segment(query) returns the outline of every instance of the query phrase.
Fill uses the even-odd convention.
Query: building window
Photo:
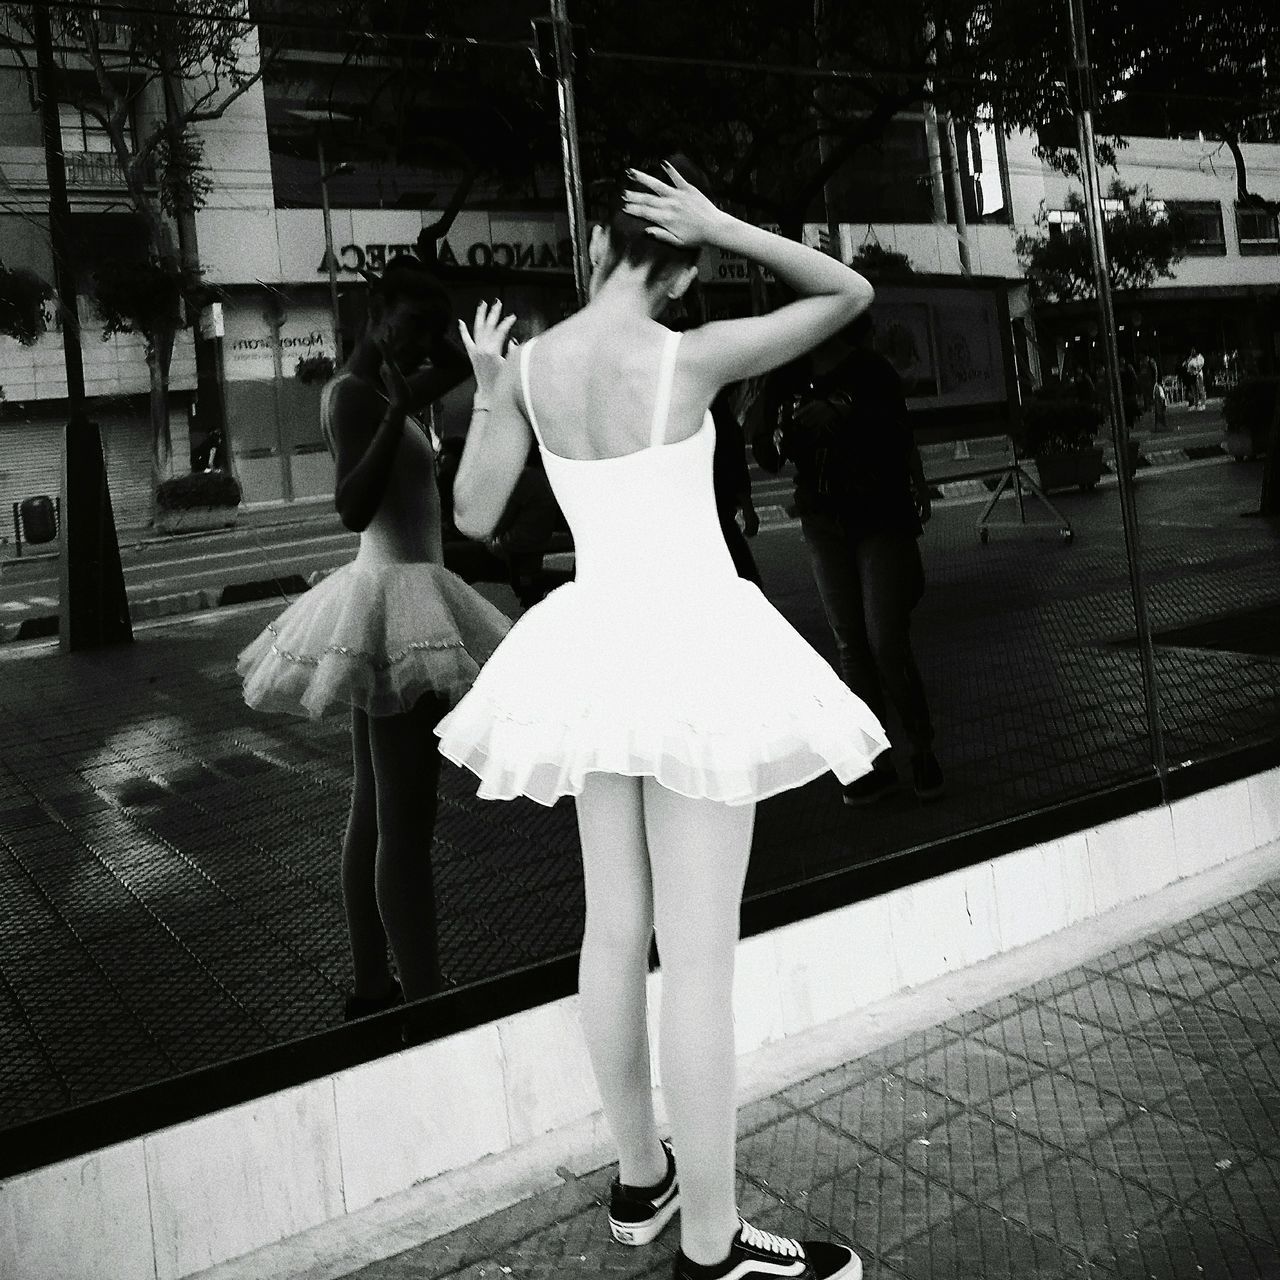
[[[1237,207],[1235,211],[1237,231],[1241,255],[1280,254],[1280,217],[1261,209]]]
[[[1067,233],[1070,228],[1080,225],[1082,217],[1078,211],[1069,209],[1049,209],[1046,214],[1050,242],[1055,241]]]
[[[1179,248],[1188,256],[1223,256],[1227,253],[1220,202],[1181,201],[1165,200],[1164,204]]]
[[[94,115],[73,104],[59,103],[59,118],[63,153],[100,154],[112,152],[112,144],[106,129]]]

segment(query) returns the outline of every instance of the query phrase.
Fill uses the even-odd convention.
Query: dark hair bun
[[[664,164],[669,165],[688,182],[714,199],[708,175],[682,151],[662,157],[647,156],[629,160],[615,177],[594,187],[594,219],[608,230],[614,261],[647,268],[647,279],[651,282],[670,270],[696,264],[700,250],[667,244],[647,234],[648,222],[625,212],[623,208],[625,192],[636,185],[626,176],[628,168],[634,169],[671,184]]]
[[[453,309],[450,297],[439,280],[421,260],[411,254],[398,254],[389,260],[380,276],[372,281],[370,289],[370,317],[376,319],[398,303],[408,301],[422,304],[426,312],[426,325],[432,333],[442,333],[453,317]]]

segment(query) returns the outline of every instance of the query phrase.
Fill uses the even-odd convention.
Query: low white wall
[[[0,1278],[20,1280],[175,1280],[371,1205],[380,1199],[588,1118],[600,1107],[579,1027],[576,996],[0,1183]],[[1280,839],[1280,769],[1047,843],[1028,848],[745,940],[739,950],[734,994],[739,1053],[759,1051],[910,988],[1033,942]],[[654,1012],[660,997],[661,974],[650,976]]]

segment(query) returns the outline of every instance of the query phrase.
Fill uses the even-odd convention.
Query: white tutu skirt
[[[638,602],[568,582],[520,617],[466,694],[437,726],[442,755],[478,775],[480,798],[509,799],[522,795],[548,806],[564,795],[578,795],[591,772],[654,777],[665,787],[689,797],[743,805],[800,785],[832,770],[843,784],[865,774],[889,742],[876,717],[752,584],[732,576],[701,594],[673,591],[655,603],[652,594]]]
[[[449,570],[435,563],[356,560],[342,567],[303,594],[240,653],[237,665],[246,701],[252,708],[318,717],[336,706],[353,705],[376,717],[408,711],[427,692],[443,696],[452,704],[466,691],[511,625],[507,616]]]

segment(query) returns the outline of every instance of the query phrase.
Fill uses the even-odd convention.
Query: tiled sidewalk
[[[334,1027],[351,977],[336,857],[349,803],[349,726],[340,712],[317,723],[252,714],[243,705],[233,659],[272,614],[270,607],[217,611],[170,627],[142,630],[130,649],[71,655],[0,645],[0,1129]],[[973,506],[939,510],[924,541],[930,584],[914,627],[950,793],[938,803],[920,806],[908,789],[871,810],[847,811],[831,776],[761,803],[747,892],[750,896],[828,874],[1094,792],[1150,771],[1138,654],[1123,641],[1133,624],[1117,503],[1098,492],[1060,499],[1078,528],[1076,544],[1007,535],[978,544]],[[1185,760],[1277,736],[1280,724],[1280,657],[1260,640],[1278,629],[1269,613],[1242,635],[1188,638],[1186,626],[1280,603],[1280,535],[1270,524],[1237,517],[1257,496],[1257,469],[1223,464],[1139,484],[1149,602],[1161,640],[1155,657],[1169,759]],[[433,855],[444,967],[450,983],[462,984],[574,952],[583,929],[581,876],[573,807],[478,801],[471,775],[446,767]],[[826,656],[833,647],[799,532],[784,529],[755,541],[771,602]]]
[[[1058,1280],[1086,1276],[1150,1280],[1278,1280],[1280,1265],[1280,882],[1276,879],[1219,907],[752,1105],[740,1114],[739,1203],[745,1216],[768,1230],[846,1240],[863,1256],[866,1280]],[[675,1224],[648,1249],[626,1249],[609,1242],[603,1206],[613,1169],[608,1166],[460,1230],[351,1273],[348,1280],[591,1280],[600,1277],[666,1277],[679,1234]]]

